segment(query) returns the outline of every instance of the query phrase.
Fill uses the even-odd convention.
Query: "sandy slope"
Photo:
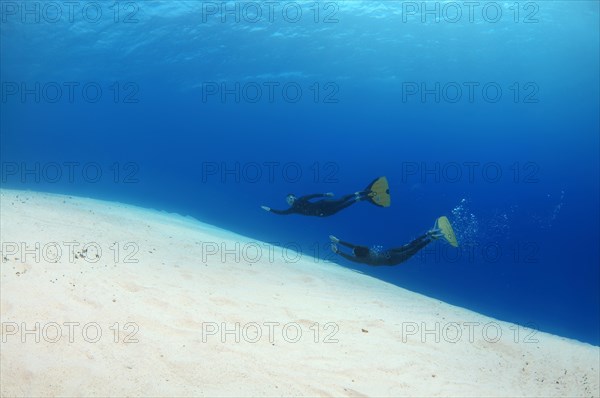
[[[330,263],[318,262],[306,256],[286,263],[294,254],[185,218],[118,204],[71,197],[4,190],[0,194],[2,256],[1,267],[1,301],[2,341],[0,358],[1,396],[69,395],[82,396],[428,396],[599,396],[600,348],[539,332],[535,333],[498,321],[405,290]],[[230,251],[225,257],[219,248],[222,243]],[[90,244],[83,258],[79,255],[84,245]]]

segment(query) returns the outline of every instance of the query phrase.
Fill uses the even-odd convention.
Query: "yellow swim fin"
[[[451,225],[447,217],[445,216],[440,216],[436,221],[435,227],[441,230],[441,232],[450,245],[454,247],[458,247],[458,243],[455,234]]]
[[[389,185],[386,176],[380,177],[374,180],[366,189],[369,193],[369,200],[374,204],[381,207],[389,207],[391,204],[391,199],[389,191]]]

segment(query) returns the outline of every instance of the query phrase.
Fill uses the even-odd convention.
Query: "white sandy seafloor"
[[[600,347],[512,325],[405,290],[332,263],[307,257],[285,262],[294,256],[271,246],[184,217],[113,203],[66,196],[3,189],[0,193],[1,287],[1,310],[0,392],[2,396],[439,396],[547,396],[584,397],[599,396]]]

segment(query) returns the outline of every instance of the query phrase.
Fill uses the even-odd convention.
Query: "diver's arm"
[[[339,240],[341,241],[337,242],[341,245],[348,247],[352,249],[353,249],[360,246],[359,245],[355,245],[351,243],[344,241]]]
[[[345,241],[343,241],[336,237],[332,235],[329,236],[329,237],[333,245],[334,244],[339,244],[350,248],[353,249],[357,247],[362,247]]]
[[[343,243],[340,241],[332,241],[331,248],[334,253],[339,255],[349,261],[357,263],[364,264],[371,266],[378,265],[373,263],[370,256],[361,257],[363,256],[357,256],[353,253],[354,254],[348,254],[342,251],[337,247],[337,243]],[[352,246],[355,247],[363,247],[361,246]]]
[[[262,209],[269,212],[280,215],[286,215],[296,213],[295,209],[292,207],[288,208],[290,209],[283,210],[279,210],[273,209],[269,207],[265,206],[261,206]]]
[[[332,251],[336,254],[337,254],[346,259],[353,262],[362,263],[359,258],[353,255],[350,255],[339,250],[336,244],[337,243],[332,243],[331,246]]]
[[[288,208],[290,209],[282,210],[271,209],[270,212],[275,214],[282,215],[287,215],[291,214],[296,213],[296,210],[293,208]]]

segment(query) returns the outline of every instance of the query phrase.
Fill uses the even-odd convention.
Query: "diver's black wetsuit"
[[[392,266],[397,265],[407,260],[435,239],[428,233],[426,233],[407,244],[398,248],[378,251],[365,246],[355,245],[342,241],[336,243],[353,249],[353,255],[348,254],[343,252],[338,249],[336,253],[348,260],[372,266]]]
[[[367,192],[361,192],[357,201],[355,194],[346,195],[336,200],[326,199],[322,199],[314,202],[310,202],[311,199],[326,197],[329,195],[323,194],[316,194],[308,195],[297,198],[289,209],[285,210],[281,210],[269,209],[270,212],[281,215],[296,214],[300,214],[308,216],[326,217],[334,214],[350,206],[358,201],[364,200],[369,198]]]

